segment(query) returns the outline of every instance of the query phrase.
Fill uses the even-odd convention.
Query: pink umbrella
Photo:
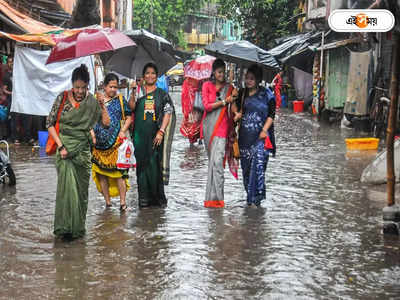
[[[112,51],[117,49],[136,45],[129,37],[117,30],[112,28],[103,28],[100,27],[96,28],[86,28],[73,35],[56,39],[56,46],[52,48],[51,52],[46,63],[47,64],[55,62],[63,61],[95,54],[103,52]]]
[[[202,80],[210,78],[212,71],[212,65],[214,61],[216,58],[212,56],[206,55],[205,56],[201,56],[193,60],[186,65],[184,69],[184,76],[198,80]]]

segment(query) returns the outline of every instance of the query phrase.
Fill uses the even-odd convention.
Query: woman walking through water
[[[183,116],[184,116],[181,126],[180,131],[182,135],[188,138],[191,146],[200,138],[200,128],[202,116],[202,111],[195,109],[194,105],[196,97],[201,97],[201,88],[200,81],[191,78],[187,78],[184,82],[182,88],[181,100]]]
[[[126,193],[129,188],[128,175],[128,170],[121,171],[117,169],[118,149],[123,142],[132,120],[131,111],[126,100],[121,94],[117,95],[119,79],[114,73],[108,73],[104,80],[104,89],[105,95],[99,94],[97,95],[104,98],[104,102],[111,120],[109,128],[104,128],[101,123],[97,123],[92,131],[95,145],[92,152],[92,169],[93,179],[100,193],[105,197],[106,207],[112,207],[110,197],[120,196],[120,209],[123,213],[127,209],[126,200]]]
[[[134,82],[129,103],[135,114],[134,123],[133,141],[135,148],[135,155],[137,163],[136,169],[139,199],[139,207],[143,208],[151,206],[164,206],[168,203],[164,191],[164,185],[167,185],[169,181],[169,166],[172,142],[176,119],[173,104],[169,94],[156,86],[158,71],[156,65],[152,63],[147,63],[143,69],[144,85],[144,90],[145,94],[136,100],[136,86]]]
[[[82,65],[75,69],[72,74],[72,89],[61,94],[57,97],[50,113],[47,119],[47,126],[49,133],[56,143],[58,147],[56,158],[57,177],[58,175],[54,227],[54,235],[66,238],[75,238],[82,237],[85,232],[85,225],[88,201],[88,193],[91,165],[90,140],[90,131],[97,122],[101,122],[104,127],[110,126],[110,118],[102,98],[97,100],[88,92],[89,74],[87,67]],[[60,130],[58,135],[55,127],[58,113],[61,108],[61,114],[59,120]]]
[[[247,195],[247,202],[249,206],[259,206],[262,200],[266,199],[265,174],[269,157],[269,155],[275,156],[276,149],[274,129],[275,105],[275,98],[271,90],[259,86],[262,79],[262,70],[258,65],[253,65],[248,68],[245,78],[246,89],[240,91],[239,96],[236,102],[237,108],[241,113],[235,116],[235,121],[241,117],[241,122],[239,132],[239,143],[241,162],[244,184]]]
[[[232,103],[237,93],[232,86],[225,81],[225,65],[224,61],[220,59],[216,59],[213,64],[211,80],[204,83],[202,89],[202,99],[205,110],[202,125],[202,137],[204,137],[204,141],[209,161],[208,166],[208,174],[204,207],[224,207],[224,165],[227,160],[231,172],[236,179],[237,177],[238,161],[233,157],[232,148],[232,135],[234,134],[233,121],[228,104]]]

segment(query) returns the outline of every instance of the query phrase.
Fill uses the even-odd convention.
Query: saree
[[[121,121],[124,116],[131,116],[131,111],[126,100],[122,98],[122,108],[121,103],[120,96],[117,96],[105,104],[110,117],[110,125],[108,128],[104,128],[101,123],[97,123],[94,128],[96,139],[96,144],[92,151],[92,176],[97,188],[100,193],[103,193],[98,175],[102,175],[107,177],[110,197],[119,197],[118,178],[124,178],[126,185],[128,191],[130,187],[128,179],[128,170],[121,171],[117,169],[116,163],[118,158],[118,149],[122,142],[119,138],[119,133],[121,129]]]
[[[268,117],[269,108],[275,100],[273,93],[268,89],[260,88],[256,94],[245,98],[243,105],[243,115],[239,132],[239,144],[244,186],[247,194],[247,202],[249,205],[254,204],[258,206],[266,197],[265,174],[270,152],[274,157],[276,149],[274,130],[274,125],[271,126],[268,132],[273,148],[271,151],[264,148],[265,141],[258,137]]]
[[[189,139],[190,144],[194,144],[200,137],[200,127],[202,116],[202,112],[198,110],[194,109],[194,105],[196,94],[199,88],[199,81],[191,78],[187,78],[184,82],[182,88],[181,100],[183,116],[183,120],[180,129],[181,134]]]
[[[139,207],[158,206],[163,206],[167,204],[167,199],[164,192],[164,185],[168,185],[169,181],[170,159],[173,135],[175,130],[176,119],[173,104],[169,95],[161,89],[157,88],[156,90],[138,99],[135,110],[133,141],[135,149],[137,182],[138,186],[139,203]],[[153,147],[153,141],[157,133],[161,126],[163,118],[165,114],[171,114],[171,118],[165,132],[162,144],[157,147]]]
[[[224,207],[224,172],[225,164],[228,160],[230,170],[234,177],[237,178],[238,161],[233,156],[231,145],[231,136],[234,132],[233,127],[233,121],[228,111],[228,107],[224,105],[224,107],[207,112],[205,110],[202,125],[202,135],[203,136],[208,158],[208,169],[206,191],[204,205],[206,207]],[[228,132],[226,137],[215,136],[215,133],[221,125],[224,114],[228,115],[227,121],[228,123]],[[227,84],[219,91],[221,99],[225,99],[231,94],[233,87]],[[216,97],[214,101],[218,101]]]
[[[60,120],[60,131],[59,136],[68,153],[67,159],[62,159],[58,150],[56,155],[57,187],[54,228],[54,234],[57,236],[63,236],[67,235],[73,238],[82,237],[85,233],[85,226],[88,201],[88,189],[89,185],[91,164],[90,141],[90,130],[101,118],[101,109],[96,99],[90,93],[86,98],[80,102],[80,106],[62,114]]]

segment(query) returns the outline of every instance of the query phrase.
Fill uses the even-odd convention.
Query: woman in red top
[[[233,120],[230,113],[230,105],[237,96],[237,92],[233,86],[225,82],[225,65],[224,61],[220,59],[216,59],[213,64],[211,80],[204,83],[202,87],[202,99],[205,110],[201,129],[205,144],[209,161],[208,168],[208,174],[205,201],[204,203],[205,207],[224,207],[224,169],[225,161],[228,161],[232,174],[237,178],[238,161],[233,158],[233,154],[230,146],[231,136],[233,132]]]
[[[281,101],[282,103],[281,96],[281,90],[283,82],[282,78],[283,74],[283,73],[282,69],[274,78],[272,82],[274,85],[274,91],[276,102],[276,109],[279,109],[281,106]]]
[[[182,135],[188,138],[191,145],[193,145],[200,137],[200,126],[202,118],[202,112],[194,108],[194,104],[196,95],[200,86],[200,81],[190,78],[186,78],[183,84],[182,89],[181,99],[182,107],[182,111],[184,116],[180,131]]]

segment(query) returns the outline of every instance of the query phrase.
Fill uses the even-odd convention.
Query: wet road
[[[204,209],[203,202],[206,181],[207,161],[205,151],[200,147],[190,149],[180,133],[176,134],[172,158],[171,183],[165,190],[170,202],[166,209],[137,210],[136,184],[128,193],[128,203],[131,209],[127,214],[120,216],[118,199],[113,200],[114,206],[112,210],[104,210],[104,201],[91,182],[86,236],[82,239],[67,243],[55,240],[52,231],[56,184],[56,173],[52,159],[44,156],[42,152],[24,147],[14,149],[12,158],[17,178],[17,188],[0,187],[0,299],[37,299],[41,298],[62,299],[400,299],[400,241],[396,238],[384,238],[381,232],[381,204],[373,203],[366,199],[367,187],[359,183],[360,172],[372,157],[347,157],[344,142],[345,135],[333,127],[324,127],[306,116],[294,115],[284,111],[277,116],[278,155],[276,159],[271,159],[268,168],[268,194],[260,209],[246,209],[241,179],[237,182],[226,170],[226,209]],[[175,94],[180,121],[180,102]],[[131,173],[131,182],[136,183],[135,175]]]

